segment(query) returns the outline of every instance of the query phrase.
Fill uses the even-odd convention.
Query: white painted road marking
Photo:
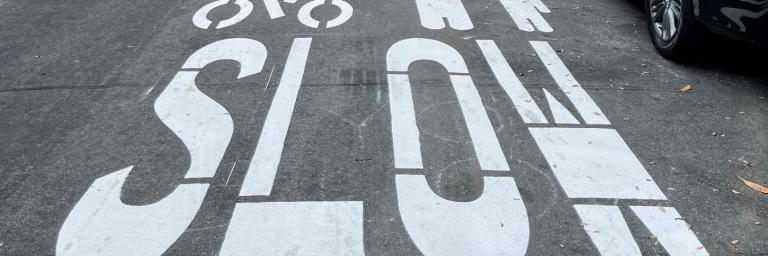
[[[312,38],[296,38],[293,43],[281,79],[262,129],[257,146],[240,192],[240,196],[264,196],[270,194],[279,165],[297,97],[303,78],[304,72],[310,49]]]
[[[263,69],[267,55],[266,47],[261,43],[255,40],[246,38],[232,38],[218,41],[210,44],[200,49],[191,55],[183,65],[181,69],[201,69],[212,62],[220,60],[234,60],[240,63],[240,70],[238,74],[238,79],[258,73]]]
[[[546,159],[562,188],[570,198],[594,198],[666,200],[665,196],[617,132],[611,129],[591,128],[530,128],[529,130]]]
[[[410,237],[423,254],[428,256],[437,255],[443,256],[456,255],[524,255],[527,249],[530,231],[526,209],[513,177],[484,177],[485,188],[481,197],[472,202],[454,202],[443,199],[433,193],[423,175],[397,175],[396,179],[399,210],[404,224]]]
[[[300,8],[298,12],[298,18],[301,23],[309,27],[314,28],[319,28],[320,22],[312,17],[311,14],[312,10],[324,4],[326,0],[312,0]],[[345,1],[341,0],[331,0],[331,4],[341,9],[339,16],[328,21],[326,27],[330,28],[338,26],[346,22],[352,17],[353,13],[353,8],[350,4]]]
[[[480,96],[470,76],[466,75],[451,75],[450,78],[461,108],[470,137],[479,163],[482,170],[509,171],[510,169],[506,161],[506,157],[502,149],[499,141],[496,135]]]
[[[180,71],[157,99],[154,106],[157,115],[165,125],[173,131],[184,143],[190,155],[191,163],[185,178],[205,178],[213,176],[224,154],[232,136],[233,128],[233,122],[228,111],[219,104],[198,90],[194,80],[199,71]],[[215,42],[204,47],[192,54],[182,67],[184,69],[201,69],[208,64],[218,60],[234,60],[240,62],[240,71],[237,78],[241,78],[261,72],[267,56],[267,51],[263,44],[255,40],[239,38],[233,38]]]
[[[320,22],[311,16],[311,11],[316,8],[324,4],[325,0],[312,0],[306,4],[301,7],[298,12],[298,20],[306,26],[313,28],[319,28]]]
[[[507,162],[479,94],[471,78],[467,75],[449,75],[464,117],[481,169],[486,170],[509,171]],[[406,75],[397,75],[391,74],[390,89],[393,141],[396,168],[422,168],[421,158],[412,155],[421,155],[418,130],[413,105],[410,84]],[[434,61],[444,66],[449,72],[462,73],[468,72],[467,68],[462,56],[453,48],[443,43],[428,39],[414,38],[400,41],[393,45],[387,52],[388,72],[407,72],[411,63],[421,60]]]
[[[672,256],[687,256],[691,255],[698,256],[705,256],[710,255],[697,238],[695,234],[680,215],[675,208],[668,207],[646,206],[630,206],[632,210],[664,247],[667,252]]]
[[[560,88],[571,101],[579,113],[587,124],[594,124],[609,125],[610,123],[607,118],[600,109],[573,76],[548,43],[543,41],[531,41],[530,43]]]
[[[260,203],[238,203],[236,207],[219,255],[262,255],[266,256],[283,255],[320,255],[335,256],[340,255],[358,256],[365,255],[363,234],[363,202],[282,202]]]
[[[207,18],[208,13],[210,13],[214,9],[226,5],[230,0],[218,0],[204,6],[195,13],[193,17],[193,24],[198,27],[202,29],[206,29],[210,28],[212,21]],[[221,21],[216,27],[216,29],[220,29],[225,28],[231,26],[240,22],[250,15],[253,10],[253,4],[248,0],[235,0],[234,4],[238,5],[240,9],[235,15],[227,19]]]
[[[433,192],[423,175],[396,175],[396,187],[399,212],[412,241],[426,255],[525,255],[531,230],[524,204],[513,177],[484,177],[485,191],[476,201],[454,202],[442,198]],[[64,255],[118,255],[123,254],[160,255],[172,245],[194,218],[208,189],[209,184],[183,184],[159,202],[143,206],[124,205],[119,197],[122,186],[131,171],[130,167],[97,179],[74,208],[62,227],[57,243],[57,253]],[[236,204],[221,251],[222,255],[364,255],[363,202],[265,202]],[[479,164],[482,170],[509,171],[507,160],[481,98],[461,54],[452,47],[435,40],[415,38],[396,42],[387,53],[387,65],[395,168],[423,168],[420,140],[408,71],[411,62],[423,60],[435,61],[447,69]],[[261,72],[267,56],[267,49],[259,42],[240,38],[223,40],[204,47],[191,56],[155,102],[155,111],[164,124],[180,138],[189,152],[191,162],[185,178],[213,178],[233,133],[233,123],[226,109],[197,89],[195,78],[206,65],[217,60],[230,59],[241,62],[240,78]],[[567,195],[572,198],[598,198],[667,200],[639,161],[615,130],[598,128],[530,128],[530,132]],[[299,37],[294,42],[240,192],[240,196],[269,196],[273,188],[307,62],[312,39]],[[576,210],[594,244],[603,255],[639,255],[640,251],[617,206],[575,205]],[[705,250],[674,208],[638,207],[631,208],[672,255],[707,255]],[[557,84],[587,125],[610,125],[608,119],[576,80],[547,42],[535,41],[530,43]],[[525,123],[548,123],[545,115],[515,74],[494,41],[481,40],[477,42],[499,83],[509,96]],[[469,30],[475,28],[461,0],[414,0],[423,26],[429,29]],[[549,32],[553,30],[541,14],[551,12],[540,0],[499,0],[520,30]],[[195,26],[208,30],[214,23],[206,17],[214,9],[233,2],[240,11],[217,24],[217,30],[242,22],[254,9],[250,0],[217,0],[202,7],[191,18]],[[312,10],[329,2],[342,10],[339,16],[328,21],[327,28],[339,26],[352,18],[353,6],[342,0],[308,0],[296,13],[300,23],[318,29],[321,23],[311,16]],[[555,124],[579,124],[579,119],[548,91],[543,89]],[[278,0],[262,0],[271,19],[285,16]],[[282,0],[293,4],[297,0]]]
[[[427,60],[436,62],[443,66],[448,73],[455,73],[468,74],[469,72],[466,64],[461,54],[452,47],[442,42],[436,40],[423,38],[411,38],[399,41],[392,45],[388,50],[386,59],[388,72],[408,72],[410,64],[419,60]]]
[[[331,0],[331,4],[341,9],[341,12],[339,16],[335,18],[328,21],[327,26],[328,28],[332,28],[340,25],[346,22],[352,17],[353,13],[353,8],[350,4],[345,1],[341,0]]]
[[[230,1],[228,0],[217,0],[208,4],[207,4],[198,10],[193,16],[192,22],[196,26],[202,29],[208,29],[212,25],[212,21],[207,18],[207,14],[211,12],[215,8],[225,5]]]
[[[470,30],[474,27],[468,13],[461,0],[415,0],[422,26],[429,29],[444,29],[448,27],[458,30]]]
[[[279,0],[263,0],[263,2],[271,19],[274,19],[279,18],[285,16],[285,15],[280,4]]]
[[[168,249],[186,229],[196,214],[207,191],[209,184],[186,184],[180,185],[169,195],[160,201],[150,205],[138,206],[124,205],[120,197],[123,184],[133,168],[130,167],[97,179],[78,202],[65,221],[59,233],[56,248],[56,254],[60,256],[115,255],[160,255]]]
[[[602,256],[630,256],[634,255],[641,256],[640,250],[634,239],[630,230],[626,223],[618,206],[590,205],[573,205],[580,218],[583,227]]]
[[[552,114],[554,119],[554,123],[559,124],[579,124],[579,122],[564,105],[562,105],[547,89],[543,89],[545,96],[549,106],[550,112]]]
[[[208,178],[214,175],[229,144],[234,127],[233,121],[224,107],[214,101],[197,89],[194,81],[199,72],[195,71],[180,71],[156,100],[154,105],[156,113],[163,123],[174,132],[177,137],[181,139],[190,155],[190,166],[184,178]]]
[[[65,221],[57,241],[57,253],[61,255],[160,255],[179,237],[193,220],[207,192],[208,184],[188,184],[180,185],[161,201],[149,205],[133,206],[123,204],[120,196],[123,184],[133,167],[129,167],[96,180],[76,205]],[[197,89],[194,79],[200,71],[179,71],[155,102],[155,111],[161,121],[181,139],[192,158],[185,178],[212,178],[232,137],[233,124],[228,112],[220,105]],[[239,78],[261,72],[267,53],[265,47],[256,40],[236,38],[218,41],[201,48],[189,57],[182,67],[188,69],[201,69],[211,62],[228,59],[240,62]]]
[[[492,70],[499,84],[510,98],[516,109],[525,123],[547,123],[546,117],[521,82],[506,60],[501,51],[493,40],[478,40],[477,42],[485,58]]]
[[[395,168],[406,169],[423,169],[419,131],[417,126],[411,86],[408,75],[404,74],[390,74],[388,76],[391,123]],[[387,72],[408,72],[410,64],[418,60],[430,60],[439,63],[450,73],[469,73],[461,55],[453,48],[435,40],[418,38],[402,40],[392,45],[387,52]]]
[[[550,13],[550,10],[539,0],[500,0],[502,4],[520,30],[530,32],[538,30],[542,32],[552,32],[553,29],[540,13]]]
[[[192,20],[194,25],[202,29],[209,29],[213,22],[207,16],[213,9],[229,4],[229,0],[217,0],[206,5],[199,9],[193,16]],[[236,24],[242,21],[252,13],[254,7],[250,0],[235,0],[234,2],[240,9],[236,14],[229,18],[219,22],[215,29],[222,29]],[[312,10],[324,4],[327,0],[312,0],[300,8],[297,14],[298,20],[304,25],[313,28],[318,28],[320,24],[319,20],[314,19],[311,15]],[[338,26],[348,21],[353,16],[353,7],[347,2],[343,0],[330,0],[331,4],[341,9],[339,16],[329,20],[326,27],[330,28]],[[264,5],[271,19],[275,19],[286,16],[278,0],[263,0]],[[295,3],[295,0],[286,0],[285,3]]]
[[[611,129],[591,128],[529,128],[530,131],[566,194],[571,198],[649,199],[658,200],[668,200],[617,132]],[[625,226],[623,218],[617,208],[608,208],[604,206],[575,205],[578,214],[586,224],[585,229],[602,255],[641,255],[637,246]],[[709,255],[696,236],[673,207],[630,206],[632,210],[658,239],[670,255]],[[587,124],[610,125],[607,118],[571,74],[548,43],[533,41],[532,45],[559,86],[575,106]],[[547,93],[548,100],[551,104],[557,100]],[[599,234],[589,231],[601,231]]]
[[[395,168],[404,169],[423,169],[419,131],[415,121],[416,119],[412,95],[411,86],[408,75],[400,74],[388,74],[388,87],[390,104],[391,120],[391,130],[393,138],[393,146],[394,162]]]

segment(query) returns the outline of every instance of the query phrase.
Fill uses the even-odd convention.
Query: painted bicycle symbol
[[[300,7],[297,14],[298,21],[307,27],[316,28],[320,28],[320,21],[312,17],[312,11],[328,2],[341,10],[338,16],[331,19],[326,23],[325,28],[333,28],[345,23],[353,16],[353,7],[347,2],[343,0],[311,0]],[[254,7],[252,2],[248,0],[234,0],[233,4],[237,5],[239,9],[237,13],[230,17],[219,22],[214,29],[222,29],[236,24],[242,21],[250,15],[253,11]],[[214,22],[206,17],[212,10],[229,4],[230,0],[217,0],[206,5],[199,9],[193,16],[193,24],[202,29],[210,29]],[[285,14],[279,0],[263,0],[264,5],[271,19],[277,19],[285,16]],[[285,3],[294,4],[298,0],[284,0]]]

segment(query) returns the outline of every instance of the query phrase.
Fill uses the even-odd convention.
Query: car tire
[[[693,0],[644,0],[645,4],[646,21],[653,45],[657,51],[663,56],[669,59],[679,61],[687,61],[695,59],[703,55],[704,51],[708,48],[711,40],[711,33],[695,18]],[[669,19],[676,20],[677,27],[673,34],[668,30],[665,36],[664,31],[665,29],[663,17]],[[672,11],[672,17],[667,16],[666,7],[673,8],[679,6],[677,17]],[[654,8],[656,8],[656,16],[654,16]],[[658,9],[659,5],[664,6]]]

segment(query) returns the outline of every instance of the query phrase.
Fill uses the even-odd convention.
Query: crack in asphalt
[[[12,93],[21,92],[38,91],[61,90],[98,90],[118,88],[144,88],[146,87],[136,84],[125,84],[122,83],[118,84],[107,84],[97,85],[65,86],[44,86],[38,87],[18,88],[14,88],[0,89],[0,93]]]

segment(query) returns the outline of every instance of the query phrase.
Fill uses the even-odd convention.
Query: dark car
[[[764,45],[768,43],[768,0],[644,0],[648,28],[655,48],[664,56],[671,59],[687,59],[700,55],[709,44],[712,34],[722,35],[740,40]]]

